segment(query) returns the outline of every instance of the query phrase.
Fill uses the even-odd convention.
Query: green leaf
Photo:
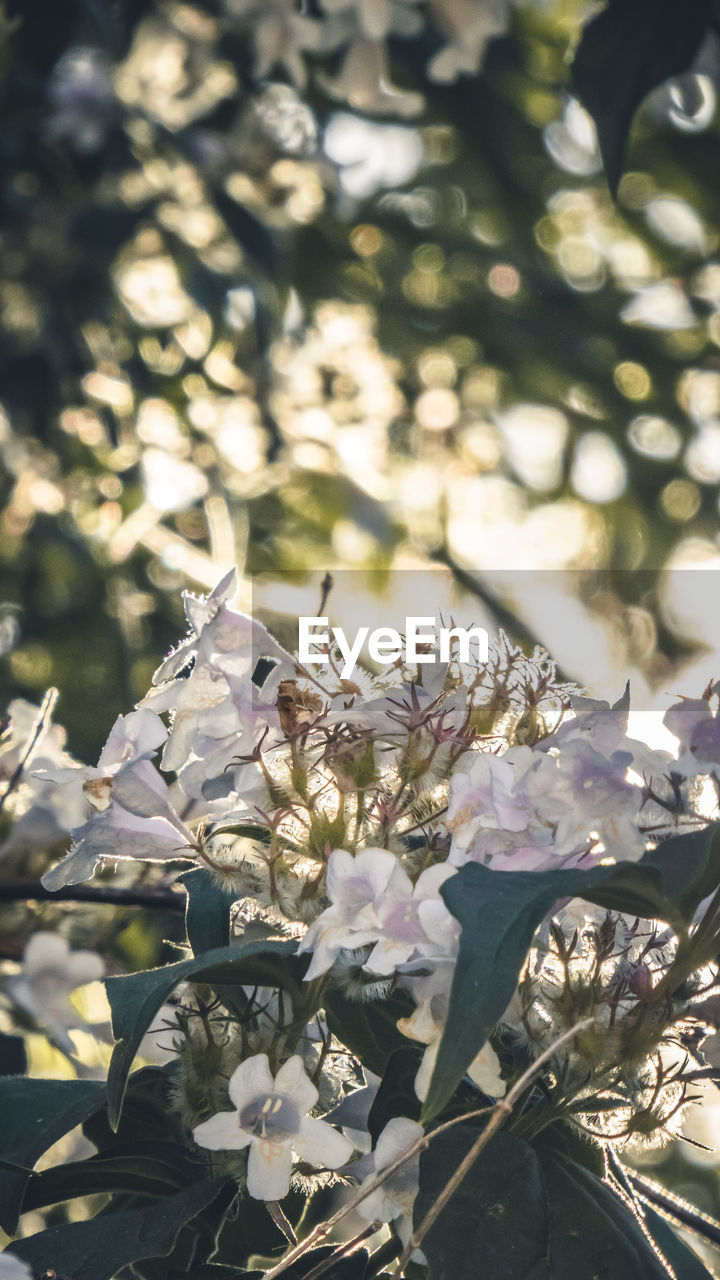
[[[638,861],[580,870],[560,868],[542,872],[503,872],[470,862],[442,886],[441,894],[462,927],[458,960],[453,980],[448,1015],[423,1114],[427,1121],[441,1110],[509,1004],[536,928],[559,900],[580,897],[611,910],[664,920],[679,927],[690,921],[700,901],[716,886],[720,877],[720,840],[715,827],[669,839]]]
[[[671,923],[681,925],[690,923],[700,902],[720,884],[720,840],[717,826],[713,825],[700,831],[677,835],[663,841],[656,849],[646,853],[639,862],[618,864],[612,876],[605,882],[581,895],[601,906],[650,918],[657,917]]]
[[[421,1110],[414,1087],[414,1083],[422,1058],[422,1051],[419,1046],[406,1043],[403,1047],[396,1050],[390,1057],[377,1093],[368,1116],[368,1130],[375,1144],[379,1135],[392,1117],[403,1116],[416,1121]]]
[[[677,1280],[712,1280],[713,1275],[691,1248],[686,1245],[676,1234],[669,1222],[647,1204],[643,1203],[646,1224],[655,1242],[665,1258],[674,1270]]]
[[[21,1170],[30,1170],[42,1154],[58,1140],[102,1106],[104,1101],[104,1084],[98,1081],[29,1079],[18,1077],[0,1077],[0,1157],[15,1166],[15,1170],[0,1167],[0,1226],[9,1236],[15,1232],[29,1175]]]
[[[112,1192],[128,1191],[139,1195],[167,1196],[198,1180],[202,1167],[192,1163],[187,1150],[170,1144],[150,1143],[141,1147],[139,1143],[111,1153],[101,1153],[86,1160],[67,1163],[33,1175],[27,1187],[22,1207],[23,1212],[98,1192]]]
[[[173,1269],[169,1271],[167,1280],[262,1280],[263,1271],[247,1271],[226,1265],[215,1263],[208,1263],[200,1266],[193,1266],[191,1271],[184,1271]]]
[[[585,26],[574,60],[572,72],[573,89],[596,123],[599,144],[611,192],[616,194],[622,172],[628,135],[634,114],[643,99],[655,87],[690,68],[708,28],[713,0],[686,0],[682,5],[675,0],[610,0],[606,8]]]
[[[21,1036],[9,1035],[0,1031],[0,1076],[19,1075],[24,1074],[27,1068],[27,1059],[24,1040]]]
[[[179,879],[186,889],[187,901],[185,921],[187,938],[195,957],[216,948],[230,945],[230,910],[234,899],[216,882],[207,868],[195,868],[181,875]]]
[[[23,1260],[40,1274],[49,1267],[70,1280],[110,1280],[120,1270],[139,1260],[165,1256],[170,1253],[180,1230],[211,1203],[227,1185],[222,1179],[197,1184],[145,1207],[98,1215],[90,1220],[53,1226],[30,1237],[14,1242],[7,1251]]]
[[[545,1147],[534,1147],[511,1133],[500,1132],[493,1138],[466,1175],[424,1239],[422,1249],[428,1259],[432,1280],[475,1280],[479,1274],[510,1280],[649,1280],[667,1280],[667,1273],[633,1214],[613,1192],[585,1168]],[[420,1187],[414,1211],[415,1226],[419,1225],[481,1132],[471,1126],[458,1126],[434,1139],[420,1157]]]
[[[397,1019],[410,1016],[415,1006],[408,992],[397,990],[388,999],[362,1002],[348,999],[336,988],[330,988],[323,997],[328,1026],[332,1033],[371,1071],[378,1075],[384,1075],[390,1057],[396,1050],[408,1047],[408,1040],[397,1028]]]
[[[132,1074],[125,1097],[120,1122],[116,1130],[111,1129],[107,1109],[95,1113],[83,1125],[83,1133],[100,1152],[108,1150],[114,1155],[126,1145],[155,1144],[176,1146],[185,1140],[184,1126],[178,1115],[169,1105],[169,1093],[179,1065],[175,1054],[172,1058],[164,1067],[154,1066],[143,1067]]]
[[[492,870],[477,863],[468,863],[442,885],[441,893],[450,911],[460,921],[462,928],[446,1023],[423,1112],[424,1121],[431,1119],[448,1103],[457,1085],[505,1011],[516,988],[518,975],[525,960],[534,932],[559,899],[582,896],[617,873],[617,866],[599,867],[586,871],[560,869],[543,872],[508,872]]]
[[[188,980],[210,984],[245,985],[263,985],[283,988],[298,999],[302,996],[300,972],[307,966],[295,958],[296,942],[265,941],[242,946],[232,945],[215,949],[200,956],[156,969],[106,979],[106,987],[112,1014],[113,1033],[117,1042],[112,1055],[107,1082],[109,1119],[113,1128],[117,1128],[130,1069],[141,1040],[156,1014],[179,983]]]
[[[272,281],[277,281],[284,276],[283,261],[277,235],[260,217],[246,206],[229,196],[223,188],[218,185],[213,192],[216,207],[226,224],[231,234],[245,252],[252,257]]]

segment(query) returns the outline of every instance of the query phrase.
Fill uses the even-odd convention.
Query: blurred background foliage
[[[607,187],[591,119],[570,92],[570,58],[592,9],[584,0],[107,0],[4,0],[0,22],[0,703],[18,695],[36,703],[50,684],[62,691],[58,712],[74,754],[93,763],[114,719],[145,693],[155,666],[184,629],[180,589],[209,590],[233,562],[241,568],[240,604],[293,612],[288,585],[339,566],[386,592],[398,571],[441,569],[445,601],[501,602],[499,617],[557,650],[548,617],[532,617],[530,581],[556,584],[611,645],[614,688],[600,688],[596,650],[571,638],[562,666],[596,691],[619,693],[630,669],[649,699],[657,689],[700,693],[680,678],[693,656],[708,655],[702,678],[717,674],[717,578],[690,570],[718,568],[718,486],[720,479],[720,198],[716,101],[720,44],[711,30],[687,73],[654,89],[641,108],[615,202]],[[661,1156],[677,1189],[718,1214],[717,1157],[689,1147]],[[106,920],[114,963],[139,966],[156,961],[171,925]],[[714,1141],[720,1111],[697,1109],[698,1141]],[[99,938],[96,912],[78,916],[79,941]]]
[[[665,604],[657,573],[688,562],[715,564],[720,472],[720,285],[716,110],[717,36],[708,35],[692,72],[653,91],[640,112],[616,205],[608,193],[591,121],[568,90],[570,56],[590,10],[582,0],[307,0],[215,0],[194,4],[135,0],[76,0],[61,7],[27,0],[3,8],[0,29],[0,502],[2,695],[30,698],[56,683],[72,750],[94,758],[114,717],[144,693],[154,666],[182,629],[179,587],[208,588],[236,560],[255,584],[315,566],[383,570],[443,563],[496,591],[517,571],[561,571],[592,612],[615,624],[619,669],[634,665],[652,690],[711,633],[716,614],[688,630]],[[601,584],[597,570],[627,571]]]

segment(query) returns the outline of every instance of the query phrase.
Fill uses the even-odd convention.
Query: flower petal
[[[280,1200],[288,1193],[292,1166],[291,1145],[289,1140],[281,1143],[255,1137],[251,1144],[248,1166],[248,1192],[252,1197],[267,1200]]]
[[[247,1146],[252,1140],[251,1134],[239,1128],[237,1111],[224,1111],[216,1114],[194,1128],[193,1135],[195,1142],[199,1145],[211,1150],[239,1150]]]
[[[236,1068],[229,1080],[228,1089],[229,1095],[234,1105],[240,1110],[252,1100],[264,1094],[272,1093],[274,1084],[273,1077],[269,1067],[268,1059],[266,1054],[257,1054],[247,1059]]]
[[[293,1141],[293,1145],[300,1156],[309,1163],[317,1167],[334,1169],[348,1161],[354,1149],[348,1139],[323,1120],[307,1117],[302,1120],[298,1136]]]
[[[60,935],[51,931],[41,930],[31,936],[24,950],[23,959],[23,968],[26,974],[30,975],[46,969],[64,970],[67,965],[69,950],[67,941]]]
[[[318,1091],[305,1072],[302,1059],[297,1053],[281,1066],[275,1078],[274,1092],[292,1098],[302,1116],[312,1108],[318,1100]]]

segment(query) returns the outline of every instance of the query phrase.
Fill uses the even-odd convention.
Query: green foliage
[[[573,63],[572,76],[575,92],[594,119],[610,189],[615,196],[622,175],[628,134],[637,108],[652,89],[690,67],[707,32],[713,12],[713,0],[690,0],[679,7],[675,0],[609,0],[607,6],[585,26]]]
[[[233,898],[217,884],[208,869],[198,868],[185,873],[178,880],[186,887],[187,899],[185,923],[187,938],[195,957],[214,949],[228,946],[230,942],[230,910]]]
[[[181,1230],[199,1216],[221,1194],[225,1185],[221,1179],[197,1184],[140,1208],[124,1209],[107,1215],[102,1214],[83,1222],[73,1222],[50,1227],[26,1239],[16,1241],[9,1250],[39,1272],[51,1268],[73,1280],[109,1280],[123,1268],[144,1259],[164,1257],[170,1254]]]
[[[408,1041],[397,1028],[397,1019],[411,1015],[414,1006],[411,997],[404,991],[395,991],[387,1000],[362,1002],[346,998],[337,988],[329,988],[323,999],[329,1029],[375,1074],[383,1076],[392,1053],[408,1047]]]
[[[244,984],[278,986],[300,999],[298,962],[291,962],[297,945],[292,942],[269,942],[217,948],[192,959],[152,970],[106,979],[106,986],[112,1013],[113,1031],[116,1041],[108,1075],[108,1105],[111,1124],[117,1126],[129,1073],[141,1040],[159,1010],[177,985],[184,981],[233,986]]]
[[[681,927],[689,923],[697,905],[717,881],[719,845],[716,833],[709,830],[669,839],[637,863],[623,863],[589,869],[534,872],[505,872],[469,862],[440,889],[451,912],[461,923],[460,951],[452,987],[449,1012],[423,1113],[430,1120],[445,1106],[468,1067],[484,1045],[493,1026],[500,1020],[513,994],[536,928],[559,900],[578,897],[627,914],[673,921]]]
[[[419,1119],[420,1107],[414,1087],[414,1082],[420,1063],[422,1055],[419,1047],[407,1044],[392,1054],[388,1060],[382,1079],[368,1117],[368,1129],[374,1144],[388,1122],[395,1116],[404,1116],[415,1120]]]
[[[0,1227],[10,1235],[15,1231],[27,1183],[34,1164],[53,1144],[104,1104],[105,1085],[96,1081],[29,1079],[21,1077],[8,1077],[0,1079],[0,1191]]]
[[[576,1280],[580,1276],[603,1280],[667,1280],[668,1273],[654,1249],[651,1238],[625,1203],[587,1169],[541,1143],[532,1146],[509,1132],[495,1135],[461,1182],[422,1243],[434,1280],[475,1280],[480,1259],[485,1274],[505,1280]],[[415,1223],[419,1225],[479,1135],[471,1126],[458,1126],[433,1140],[420,1159],[420,1189],[415,1208]],[[674,1254],[682,1266],[677,1279],[710,1274],[673,1235]]]
[[[452,986],[448,1015],[422,1116],[431,1120],[446,1105],[468,1067],[486,1042],[491,1029],[500,1020],[516,988],[518,977],[536,928],[559,899],[577,896],[611,878],[615,868],[598,868],[591,871],[503,872],[489,869],[477,863],[468,863],[440,889],[447,906],[462,925],[459,954]]]

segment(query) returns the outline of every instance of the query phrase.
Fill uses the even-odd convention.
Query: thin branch
[[[162,889],[81,885],[69,885],[55,891],[46,890],[40,883],[5,880],[0,880],[0,903],[23,901],[49,902],[70,901],[119,906],[132,906],[184,912],[186,907],[186,896],[169,889]]]
[[[48,726],[58,697],[58,689],[51,686],[45,693],[36,719],[33,725],[29,739],[20,757],[17,765],[3,793],[0,797],[0,810],[1,812],[8,798],[17,787],[21,779],[23,772],[30,760],[34,751]]]
[[[303,1280],[316,1280],[341,1260],[350,1256],[383,1225],[377,1222],[371,1224],[360,1233],[349,1241],[343,1242],[327,1257],[322,1260],[314,1269],[305,1276]]]

